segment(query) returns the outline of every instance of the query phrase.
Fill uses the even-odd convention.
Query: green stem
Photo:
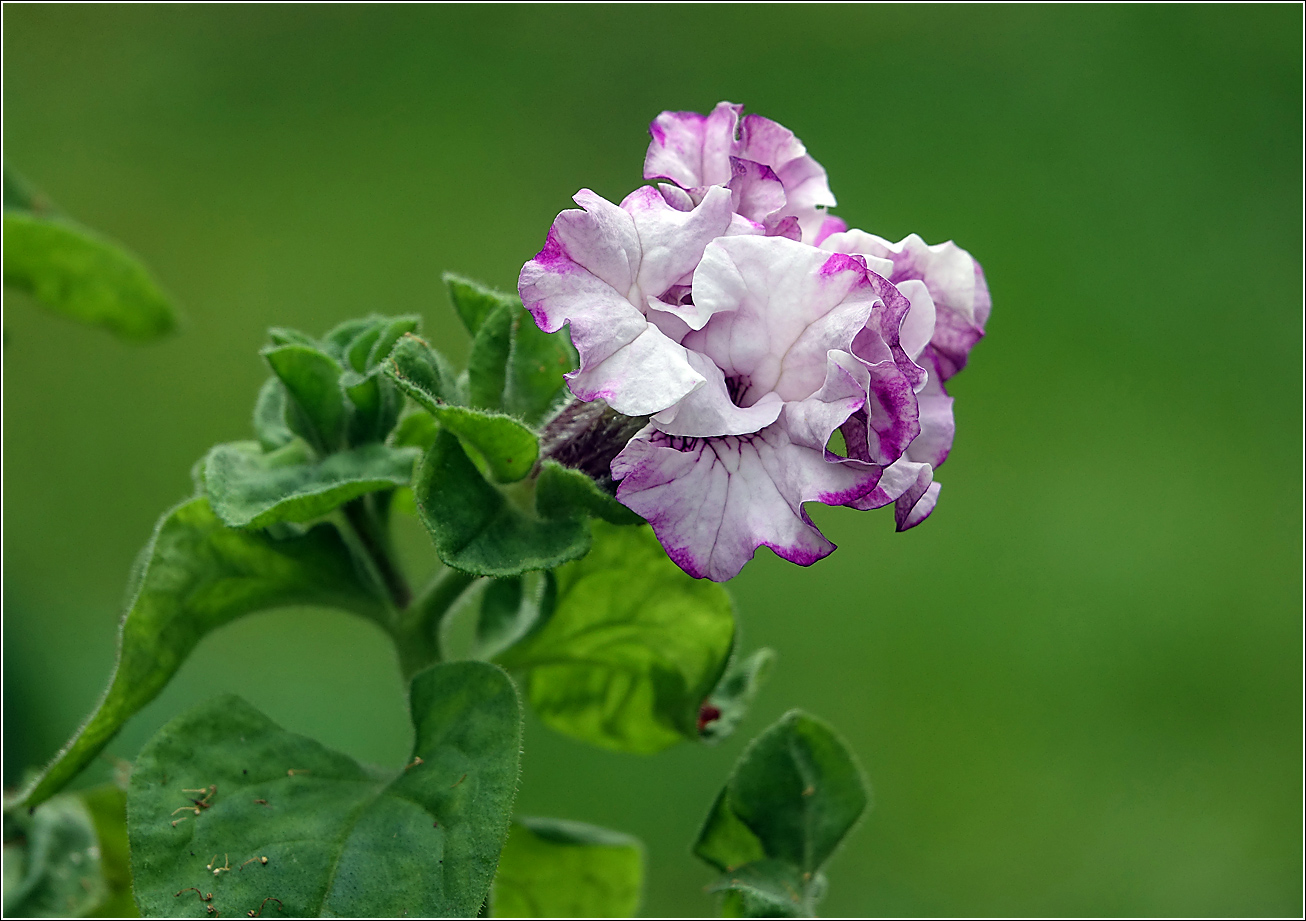
[[[366,503],[366,497],[360,497],[345,504],[343,510],[345,518],[353,529],[363,550],[373,566],[394,607],[401,611],[407,608],[412,600],[412,592],[397,565],[389,548],[389,538]]]
[[[405,680],[442,658],[438,627],[445,616],[477,577],[449,568],[438,575],[404,613],[394,635]]]

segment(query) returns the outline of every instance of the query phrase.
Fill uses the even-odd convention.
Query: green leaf
[[[424,453],[434,442],[439,427],[432,415],[424,411],[415,411],[402,416],[389,437],[389,443],[394,447],[417,447]]]
[[[253,425],[256,436],[264,451],[273,451],[290,443],[296,437],[286,424],[286,410],[287,396],[284,387],[279,379],[275,375],[266,381],[260,390],[255,404]]]
[[[781,860],[764,859],[737,868],[708,888],[708,892],[727,892],[735,896],[734,904],[729,906],[736,910],[722,914],[747,917],[812,917],[815,905],[824,894],[826,886],[824,877],[819,874],[804,874],[791,864]]]
[[[205,498],[194,498],[165,513],[137,561],[130,586],[128,607],[120,630],[117,664],[109,687],[86,722],[40,776],[20,795],[19,806],[36,806],[64,786],[106,745],[124,723],[159,693],[205,634],[247,613],[289,605],[319,605],[337,607],[377,620],[385,618],[385,602],[356,573],[353,558],[336,529],[322,524],[298,536],[277,540],[264,533],[228,528],[216,517]]]
[[[411,448],[397,449],[374,443],[332,454],[314,462],[303,441],[295,441],[276,451],[264,454],[256,442],[238,442],[215,446],[206,457],[204,472],[205,488],[214,512],[230,527],[264,527],[278,521],[306,522],[326,515],[350,500],[367,493],[409,484],[418,451]]]
[[[507,369],[512,343],[514,308],[511,304],[504,304],[485,317],[474,336],[468,360],[468,402],[472,407],[491,410],[500,410],[504,408],[504,392],[507,381]]]
[[[565,467],[552,460],[545,460],[536,484],[536,506],[542,516],[548,518],[591,516],[619,525],[644,524],[644,519],[617,501],[614,497],[603,491],[595,481],[581,471]]]
[[[586,558],[557,569],[557,601],[550,620],[500,658],[505,667],[527,669],[528,698],[543,722],[562,733],[610,749],[651,754],[686,738],[696,738],[699,707],[720,678],[729,656],[735,631],[730,597],[719,584],[690,578],[668,558],[651,530],[593,522],[594,547]]]
[[[79,792],[92,818],[99,846],[102,875],[108,890],[107,897],[92,910],[92,916],[115,917],[138,917],[139,913],[133,896],[126,822],[126,792],[115,784],[106,784]]]
[[[3,211],[3,279],[6,286],[25,291],[47,307],[80,322],[105,328],[126,340],[152,341],[176,329],[177,312],[144,265],[130,253],[69,219],[14,210]]]
[[[278,378],[282,381],[290,398],[286,419],[289,428],[323,453],[329,453],[342,445],[347,421],[345,399],[340,380],[342,369],[336,360],[316,347],[298,344],[265,347],[262,354]]]
[[[449,288],[450,296],[456,311],[469,333],[475,336],[487,318],[500,306],[521,307],[520,300],[514,295],[501,293],[472,280],[453,273],[445,273],[443,279]]]
[[[492,915],[503,917],[633,917],[638,907],[643,875],[643,848],[637,838],[591,825],[555,819],[519,817],[513,822],[492,889],[490,903]]]
[[[380,366],[389,355],[399,340],[406,335],[418,333],[421,326],[421,318],[415,315],[408,315],[388,319],[380,329],[377,337],[366,358],[365,367],[367,371]]]
[[[341,376],[341,386],[353,407],[348,428],[348,442],[354,445],[383,441],[396,424],[403,407],[403,396],[394,383],[378,368],[363,374],[347,369]]]
[[[536,424],[566,393],[564,374],[576,366],[578,359],[565,332],[546,334],[540,330],[516,297],[504,301],[483,319],[474,337],[468,367],[470,404],[481,408],[499,410]]]
[[[784,861],[799,874],[816,874],[866,809],[869,797],[865,780],[851,752],[828,725],[803,712],[794,709],[751,742],[740,757],[724,789],[718,797],[694,848],[695,855],[728,874],[765,858]]]
[[[81,796],[68,793],[45,802],[30,816],[18,816],[14,821],[26,839],[24,844],[7,842],[4,849],[4,875],[3,912],[6,917],[82,917],[113,895],[103,873],[101,850],[94,817]]]
[[[436,407],[459,402],[455,374],[445,358],[417,335],[408,334],[401,337],[394,345],[385,364],[387,371],[404,390],[417,402],[431,412]]]
[[[507,413],[521,417],[531,424],[536,424],[568,394],[564,375],[579,365],[579,359],[565,329],[549,334],[539,329],[533,318],[519,303],[513,317],[512,351],[507,371],[503,407]]]
[[[700,715],[700,721],[704,724],[699,736],[706,742],[716,743],[731,735],[746,715],[761,686],[769,675],[776,657],[775,652],[768,648],[763,648],[732,664],[707,700],[705,707],[716,714],[709,720],[703,721],[707,713]]]
[[[264,916],[475,916],[487,896],[505,838],[518,776],[522,716],[515,689],[507,674],[487,663],[468,661],[436,665],[415,677],[410,694],[416,737],[411,764],[397,773],[368,769],[310,739],[285,731],[238,697],[225,696],[195,708],[169,723],[143,748],[132,775],[128,804],[131,857],[138,898],[147,915],[196,916],[205,910],[195,891],[176,893],[192,885],[212,894],[211,907],[228,916],[256,911],[270,895],[281,901],[265,906]],[[199,813],[177,810],[203,795],[183,790],[215,790]]]
[[[471,657],[490,660],[499,655],[551,616],[556,600],[556,581],[551,573],[545,572],[493,580],[487,585],[482,597]]]
[[[421,520],[431,535],[439,556],[448,566],[476,575],[503,577],[534,570],[552,568],[583,555],[589,549],[589,533],[585,522],[577,519],[539,520],[508,500],[502,492],[486,481],[451,430],[459,419],[441,416],[442,429],[420,464],[414,480],[414,492]]]

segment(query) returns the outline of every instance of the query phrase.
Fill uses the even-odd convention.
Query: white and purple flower
[[[932,473],[946,458],[953,436],[952,401],[942,384],[961,368],[983,329],[991,304],[979,264],[951,242],[931,247],[914,235],[896,244],[846,226],[824,210],[834,202],[823,170],[788,129],[723,102],[709,115],[666,111],[653,122],[644,177],[670,181],[638,189],[617,206],[584,189],[575,198],[581,209],[560,213],[541,252],[523,268],[518,289],[540,328],[552,333],[567,324],[581,361],[567,381],[580,401],[603,400],[620,414],[648,417],[648,423],[610,462],[618,500],[648,520],[671,557],[691,575],[722,581],[735,576],[761,545],[806,566],[835,549],[803,511],[809,501],[867,509],[894,503],[898,529],[912,528],[932,512],[940,489]],[[829,449],[834,432],[842,433],[845,455]]]

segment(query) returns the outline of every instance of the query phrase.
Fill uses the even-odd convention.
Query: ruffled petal
[[[694,276],[693,297],[696,307],[712,317],[704,327],[683,339],[685,346],[708,355],[737,386],[741,406],[773,390],[787,401],[805,399],[822,386],[825,377],[826,353],[831,349],[849,350],[879,298],[862,263],[854,257],[835,256],[781,237],[749,237],[717,239],[708,246]]]
[[[939,365],[930,347],[921,359],[929,371],[929,381],[916,397],[919,408],[920,433],[907,448],[906,455],[912,461],[928,463],[934,468],[941,466],[948,456],[955,434],[955,424],[953,410],[953,398],[948,395],[938,370]]]
[[[644,173],[645,179],[668,179],[686,189],[727,183],[731,177],[729,160],[735,140],[736,125],[743,106],[721,101],[708,116],[692,112],[663,112],[648,126],[652,139],[646,154]]]
[[[934,334],[931,341],[941,360],[941,372],[945,381],[964,367],[970,350],[984,335],[984,328],[991,310],[991,299],[982,269],[970,254],[951,241],[930,246],[913,233],[896,244],[858,229],[830,236],[821,243],[822,248],[834,252],[857,253],[891,259],[894,269],[886,276],[895,284],[912,279],[922,280],[932,296],[937,314]]]
[[[784,405],[778,395],[772,393],[746,408],[736,405],[730,397],[723,372],[710,359],[696,352],[689,351],[689,363],[692,368],[706,378],[706,383],[686,396],[674,406],[657,414],[652,420],[660,430],[669,435],[699,437],[727,435],[741,435],[756,432],[776,421]]]
[[[629,416],[647,416],[672,406],[704,383],[704,378],[691,367],[686,350],[666,336],[655,326],[646,322],[643,331],[634,339],[600,362],[589,367],[583,363],[580,369],[566,376],[573,395],[584,401],[602,399],[616,411]]]
[[[733,156],[730,160],[733,174],[728,186],[731,192],[734,211],[753,221],[765,224],[772,215],[786,206],[786,196],[784,186],[775,172],[765,165]]]
[[[647,297],[660,295],[695,268],[709,242],[725,233],[730,226],[733,212],[729,190],[719,187],[709,188],[700,203],[689,212],[679,211],[667,203],[662,194],[650,186],[644,186],[623,200],[620,210],[629,214],[636,234],[637,260],[630,295],[632,303],[642,307]]]
[[[804,145],[790,130],[769,119],[753,114],[744,117],[739,127],[740,138],[735,147],[736,155],[769,166],[784,184],[787,201],[785,212],[801,216],[817,208],[836,205],[836,199],[829,189],[827,175],[823,167],[808,154]]]
[[[941,486],[937,481],[932,481],[918,494],[913,490],[899,497],[895,502],[895,516],[896,530],[900,532],[914,527],[927,519],[936,506]]]
[[[738,573],[760,546],[768,546],[784,559],[807,566],[836,549],[809,520],[802,506],[806,500],[845,505],[870,490],[876,471],[856,465],[826,462],[823,452],[791,443],[781,422],[750,436],[700,439],[685,439],[663,434],[651,426],[634,438],[612,463],[613,477],[620,480],[616,498],[649,521],[670,557],[690,575],[724,582]]]
[[[784,407],[784,422],[791,442],[822,451],[828,461],[838,457],[826,449],[835,430],[839,429],[852,415],[866,405],[870,374],[865,365],[849,352],[832,350],[828,353],[825,383],[820,390],[805,400],[786,403]]]

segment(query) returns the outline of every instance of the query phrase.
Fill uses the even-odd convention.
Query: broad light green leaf
[[[443,278],[449,289],[450,296],[456,311],[471,336],[476,336],[487,318],[501,306],[520,307],[520,300],[514,295],[498,292],[479,283],[454,273],[444,273]]]
[[[776,896],[807,914],[825,887],[819,871],[866,809],[870,798],[864,777],[851,752],[828,725],[803,712],[794,709],[752,741],[739,758],[726,785],[717,798],[694,847],[694,854],[728,875],[718,885],[743,893],[738,905],[753,917],[774,913]]]
[[[290,398],[285,421],[291,429],[323,453],[329,453],[343,444],[347,420],[347,410],[340,380],[342,369],[335,359],[317,347],[300,344],[273,345],[262,350],[262,355],[284,385]]]
[[[565,467],[552,460],[545,460],[536,483],[536,505],[542,515],[555,518],[574,516],[594,516],[614,524],[644,524],[643,519],[600,488],[596,482],[581,471]]]
[[[584,520],[573,518],[554,520],[537,518],[509,500],[500,490],[486,481],[452,432],[449,420],[441,416],[442,429],[415,474],[414,493],[421,519],[431,535],[438,554],[448,566],[476,575],[503,577],[554,567],[583,555],[590,546],[589,532]]]
[[[467,661],[437,665],[417,675],[410,691],[416,738],[411,763],[398,773],[368,769],[310,739],[285,731],[238,697],[228,695],[193,709],[165,726],[142,750],[132,775],[128,804],[131,856],[138,900],[147,915],[198,916],[207,910],[195,891],[173,895],[191,885],[213,895],[208,904],[225,916],[243,916],[274,895],[282,904],[268,903],[263,916],[473,917],[486,899],[506,834],[518,777],[522,711],[509,676],[488,663]],[[198,815],[186,808],[200,794],[183,791],[215,789]]]
[[[435,417],[444,429],[454,434],[466,446],[471,448],[497,482],[509,483],[521,480],[530,472],[538,455],[538,439],[532,431],[516,420],[504,415],[449,404],[441,394],[451,385],[433,351],[416,337],[406,336],[396,344],[387,364],[387,372],[405,393]]]
[[[6,844],[4,850],[4,875],[3,912],[6,917],[82,917],[110,897],[110,890],[103,873],[101,852],[93,815],[82,798],[75,794],[65,794],[45,802],[30,816],[21,815],[14,818],[26,839],[26,844]]]
[[[117,663],[110,685],[91,716],[39,777],[21,794],[20,806],[38,805],[66,784],[106,745],[124,723],[159,693],[205,634],[247,613],[288,605],[319,605],[337,607],[377,620],[385,617],[385,607],[376,590],[358,576],[350,552],[333,526],[319,525],[299,536],[277,540],[261,532],[227,528],[213,512],[205,498],[194,498],[165,513],[137,561],[130,588],[127,609],[120,631]]]
[[[700,722],[704,722],[703,717],[714,712],[715,716],[705,722],[699,736],[706,742],[713,743],[721,741],[731,735],[746,715],[761,686],[769,675],[776,657],[775,652],[768,648],[762,648],[731,664],[727,671],[706,702],[707,713],[700,715]]]
[[[491,916],[547,918],[633,917],[638,907],[643,877],[643,848],[637,838],[592,825],[555,819],[519,817],[513,822],[492,889],[490,902]]]
[[[688,577],[669,559],[649,528],[620,527],[593,521],[594,547],[586,558],[557,569],[557,600],[550,620],[499,659],[506,667],[527,670],[528,698],[543,722],[560,732],[605,748],[642,753],[656,752],[686,738],[696,738],[698,711],[724,670],[733,643],[734,623],[730,598],[720,585]]]
[[[152,341],[175,330],[178,318],[171,302],[138,259],[94,232],[62,216],[38,214],[6,209],[3,216],[3,284],[26,292],[47,307],[83,323],[104,327],[122,338],[135,341]]]
[[[277,521],[304,522],[325,516],[348,501],[366,493],[408,485],[419,452],[412,448],[393,448],[374,443],[329,455],[316,461],[305,444],[297,440],[276,451],[264,454],[256,442],[238,442],[215,446],[206,457],[204,472],[205,488],[214,512],[230,527],[264,527]]]

